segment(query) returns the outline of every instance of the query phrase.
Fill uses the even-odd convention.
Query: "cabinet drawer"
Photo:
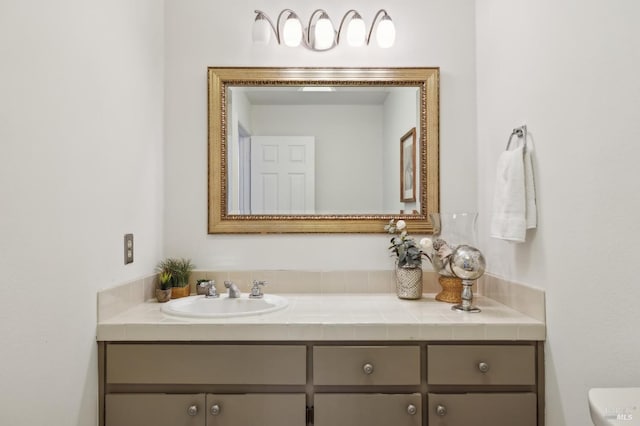
[[[314,426],[351,426],[356,425],[379,426],[422,426],[421,399],[421,394],[314,394]]]
[[[140,426],[144,425],[163,426],[173,426],[177,425],[188,426],[202,426],[205,422],[205,394],[106,394],[105,399],[105,426]]]
[[[207,420],[205,424],[219,426],[251,426],[255,425],[266,426],[304,426],[306,422],[306,396],[303,392],[299,394],[242,394],[238,395],[220,394],[207,394]]]
[[[315,385],[414,385],[420,383],[420,348],[416,346],[315,346],[313,354],[313,380]]]
[[[106,353],[106,382],[110,384],[125,383],[148,384],[213,384],[304,385],[306,381],[306,347],[302,345],[204,345],[182,344],[109,344]]]
[[[536,426],[537,422],[536,413],[536,395],[532,393],[494,393],[482,394],[478,393],[458,394],[429,394],[428,395],[428,426],[466,426],[470,425],[479,426]]]
[[[519,345],[508,346],[504,345],[429,345],[427,351],[427,382],[431,385],[533,385],[536,381],[535,347],[531,346]]]

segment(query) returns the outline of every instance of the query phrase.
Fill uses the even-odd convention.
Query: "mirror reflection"
[[[340,214],[389,214],[419,210],[420,204],[416,199],[401,197],[401,180],[407,188],[419,188],[412,170],[405,169],[401,177],[402,136],[419,127],[419,110],[420,91],[418,87],[355,87],[294,85],[285,87],[257,87],[229,86],[228,91],[228,129],[227,134],[228,170],[227,181],[229,214]],[[412,151],[405,149],[408,153],[420,151],[416,145]],[[404,162],[415,167],[415,162]]]
[[[437,68],[381,68],[375,69],[335,68],[209,68],[209,124],[209,233],[367,232],[380,233],[390,218],[407,220],[413,232],[432,232],[428,214],[438,211],[439,196],[438,129],[438,106],[439,72]]]

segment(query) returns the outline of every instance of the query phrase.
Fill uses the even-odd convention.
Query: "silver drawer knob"
[[[196,405],[192,405],[188,407],[187,412],[189,416],[196,416],[198,413],[198,408]]]
[[[478,364],[478,368],[480,372],[484,373],[488,372],[490,368],[487,362],[481,362]]]
[[[407,407],[407,413],[411,415],[415,415],[417,412],[417,407],[413,404],[409,404]]]
[[[436,414],[441,417],[446,415],[447,414],[447,410],[445,406],[440,404],[436,406]]]
[[[367,363],[363,365],[363,369],[364,373],[368,375],[372,374],[374,370],[374,366],[370,363]]]
[[[210,413],[213,415],[219,415],[221,411],[221,409],[219,405],[217,404],[215,404],[211,406]]]

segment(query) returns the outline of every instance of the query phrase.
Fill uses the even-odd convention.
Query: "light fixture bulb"
[[[353,19],[349,23],[347,30],[347,41],[350,46],[355,47],[359,47],[365,45],[366,33],[366,29],[365,24],[363,20],[360,15],[355,15]]]
[[[384,48],[388,48],[394,45],[395,39],[396,34],[395,29],[393,22],[389,16],[385,15],[378,24],[378,27],[376,32],[376,36],[379,47]]]
[[[335,31],[331,22],[327,14],[323,13],[320,18],[316,23],[314,33],[315,34],[314,47],[319,50],[325,50],[330,48],[334,45],[335,37]]]
[[[284,45],[291,47],[296,47],[300,45],[302,38],[302,26],[300,21],[295,14],[291,14],[285,22],[283,30]]]
[[[271,35],[271,28],[268,22],[265,18],[260,15],[259,14],[252,26],[252,39],[254,44],[260,44],[265,45],[269,43]]]

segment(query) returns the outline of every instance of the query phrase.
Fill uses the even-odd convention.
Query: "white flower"
[[[433,242],[431,239],[431,238],[426,237],[421,239],[419,244],[420,244],[421,249],[425,252],[431,252],[433,248]]]
[[[399,230],[402,230],[406,228],[406,222],[403,220],[398,220],[396,224],[396,228]]]

